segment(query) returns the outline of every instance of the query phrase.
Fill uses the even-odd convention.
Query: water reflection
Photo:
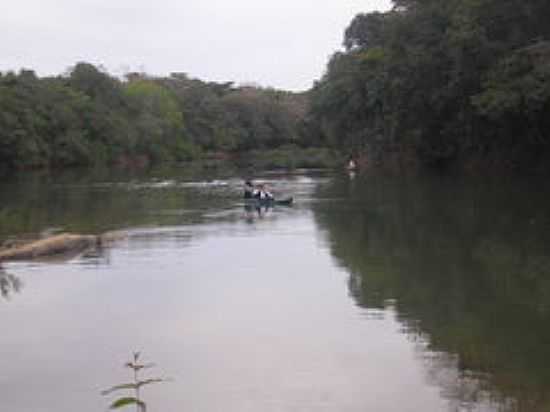
[[[319,203],[314,206],[317,221],[328,237],[331,251],[338,263],[349,271],[349,292],[361,308],[382,310],[393,309],[405,332],[413,339],[426,342],[423,352],[431,354],[424,358],[428,374],[443,390],[443,394],[468,410],[481,410],[496,402],[499,410],[540,411],[550,410],[550,370],[545,363],[550,357],[550,205],[548,192],[534,182],[472,182],[447,179],[425,179],[411,180],[366,178],[362,181],[341,179],[319,188],[319,197],[343,200],[331,204]],[[459,370],[459,376],[453,376],[453,370]]]
[[[88,182],[58,181],[49,188],[31,185],[17,190],[0,207],[0,234],[16,235],[39,232],[53,228],[98,234],[108,229],[126,229],[128,236],[114,247],[89,251],[68,264],[4,266],[25,280],[25,292],[2,312],[2,323],[11,326],[0,347],[7,353],[14,348],[20,358],[3,360],[2,398],[15,411],[37,410],[45,405],[64,412],[74,402],[92,412],[102,406],[93,385],[104,381],[115,356],[139,345],[171,368],[180,383],[151,396],[161,410],[241,410],[398,411],[408,410],[541,411],[549,409],[550,374],[544,364],[550,355],[550,226],[548,197],[540,188],[519,182],[481,184],[476,182],[426,179],[415,180],[346,178],[329,181],[302,176],[274,178],[270,186],[299,200],[293,208],[258,209],[242,204],[240,178],[186,180],[178,175]],[[27,389],[21,382],[37,373],[32,364],[55,364],[44,373],[60,380],[39,378],[52,384],[33,389],[33,399],[21,395]],[[10,275],[0,275],[10,295],[20,288]]]
[[[7,272],[0,263],[0,293],[3,298],[7,299],[14,293],[19,293],[23,286],[21,280],[16,276]]]
[[[210,234],[207,228],[211,224],[211,231],[220,232],[219,223],[256,222],[274,220],[278,214],[289,208],[255,204],[245,204],[242,198],[242,179],[217,170],[208,174],[201,170],[197,173],[177,169],[129,173],[112,173],[102,170],[87,174],[73,173],[53,174],[43,173],[15,175],[8,181],[0,181],[0,192],[2,199],[0,206],[0,247],[13,247],[64,232],[101,235],[122,232],[132,248],[144,249],[156,247],[163,242],[174,243],[181,247],[188,247],[192,237],[197,239]],[[69,250],[65,253],[41,258],[39,264],[53,264],[73,262],[86,266],[110,265],[112,241],[86,250]],[[316,183],[312,178],[301,175],[292,175],[282,178],[278,175],[264,175],[261,180],[270,184],[278,194],[293,193],[305,201]],[[11,292],[19,291],[21,283],[15,276],[8,274],[0,267],[2,294],[7,297]],[[227,231],[234,232],[237,227],[229,227]]]
[[[189,182],[187,175],[178,170],[173,170],[165,176],[157,176],[152,172],[148,176],[123,175],[93,175],[78,177],[62,175],[58,176],[35,174],[16,176],[9,182],[0,182],[0,195],[2,199],[0,207],[0,241],[15,237],[35,235],[47,230],[66,231],[98,234],[109,230],[139,226],[148,226],[171,225],[200,222],[205,211],[218,209],[235,196],[227,181],[207,179],[203,175],[200,181]]]
[[[254,223],[258,219],[263,219],[270,216],[274,210],[274,205],[262,205],[258,203],[247,203],[244,205],[245,217],[247,223]]]
[[[34,237],[44,232],[63,231],[99,234],[106,231],[139,227],[159,227],[198,224],[212,220],[212,215],[219,216],[221,212],[234,212],[236,208],[242,208],[242,178],[220,171],[196,172],[179,169],[171,169],[133,174],[98,172],[94,174],[30,174],[14,176],[12,180],[0,182],[0,243],[6,240]],[[301,175],[289,176],[282,180],[280,176],[265,175],[261,180],[271,185],[277,194],[295,194],[296,184],[308,190],[315,183],[312,179]],[[272,210],[268,207],[254,210],[258,217],[269,215]]]

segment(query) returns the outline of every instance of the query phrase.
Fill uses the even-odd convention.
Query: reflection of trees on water
[[[377,180],[353,183],[353,187],[344,181],[320,189],[322,197],[349,198],[338,203],[315,205],[316,219],[327,234],[333,255],[350,273],[349,292],[360,307],[372,309],[394,308],[397,318],[409,337],[426,342],[423,352],[430,355],[423,359],[431,380],[435,380],[448,398],[478,409],[484,404],[497,403],[500,410],[541,411],[550,409],[550,368],[545,367],[550,355],[550,238],[549,198],[543,192],[521,185],[487,185],[461,182]]]
[[[471,370],[462,370],[460,364],[460,356],[452,353],[431,351],[428,343],[417,346],[417,357],[425,368],[427,383],[440,388],[441,395],[449,401],[449,411],[505,411],[532,410],[519,407],[518,402],[513,398],[494,388],[491,383],[491,375]]]
[[[182,224],[203,222],[206,211],[219,209],[220,205],[227,205],[229,200],[235,201],[235,194],[223,186],[218,187],[186,186],[184,191],[180,181],[184,176],[182,169],[175,169],[168,172],[146,175],[117,175],[110,172],[96,176],[87,174],[80,179],[68,173],[58,176],[47,174],[28,174],[15,176],[11,181],[0,182],[0,190],[8,194],[0,206],[0,243],[7,238],[23,235],[35,235],[52,228],[75,233],[98,234],[106,231],[131,227],[160,226],[173,226]]]
[[[0,264],[0,293],[3,298],[9,298],[11,294],[19,292],[23,286],[21,280],[16,276],[6,272],[4,268]]]

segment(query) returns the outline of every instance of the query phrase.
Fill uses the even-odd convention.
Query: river
[[[244,412],[321,411],[357,412],[452,411],[550,411],[550,219],[550,193],[543,183],[517,179],[483,180],[425,177],[350,176],[324,172],[266,173],[255,177],[281,195],[294,195],[293,207],[247,208],[240,199],[244,174],[215,170],[193,172],[177,169],[128,175],[121,173],[22,175],[0,185],[0,240],[5,241],[65,231],[96,234],[123,229],[128,235],[110,246],[65,260],[7,263],[0,267],[0,326],[0,410],[14,412],[93,412],[105,410],[116,397],[100,395],[105,388],[131,381],[132,374],[124,365],[136,350],[156,367],[141,371],[142,378],[167,378],[164,382],[148,385],[140,392],[150,411]]]

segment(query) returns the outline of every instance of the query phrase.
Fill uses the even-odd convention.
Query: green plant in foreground
[[[102,395],[107,395],[120,390],[134,390],[134,396],[127,396],[118,398],[110,405],[110,409],[117,409],[131,405],[136,405],[137,412],[146,412],[146,404],[140,397],[140,390],[143,386],[154,383],[164,382],[167,379],[156,378],[141,380],[139,378],[139,372],[143,369],[147,369],[156,366],[152,363],[144,364],[139,362],[140,352],[133,352],[133,361],[127,362],[124,366],[133,370],[134,380],[133,382],[116,385],[108,389],[101,392]]]

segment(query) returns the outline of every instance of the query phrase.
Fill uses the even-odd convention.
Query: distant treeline
[[[394,0],[391,12],[358,14],[346,30],[344,41],[345,50],[332,56],[325,74],[312,91],[312,113],[321,133],[328,142],[344,148],[374,155],[386,152],[403,150],[414,154],[421,163],[442,166],[476,159],[481,163],[505,161],[512,167],[523,167],[532,162],[540,164],[549,158],[550,124],[550,1],[544,0]]]
[[[221,152],[226,153],[275,148],[285,145],[307,145],[311,143],[305,136],[304,120],[307,109],[306,95],[250,86],[238,88],[231,83],[202,82],[180,73],[163,78],[136,73],[127,75],[123,81],[88,63],[78,63],[63,76],[38,78],[33,71],[22,70],[18,73],[0,73],[0,166],[9,169],[20,169],[120,163],[125,164],[188,160],[196,158],[207,152]]]

